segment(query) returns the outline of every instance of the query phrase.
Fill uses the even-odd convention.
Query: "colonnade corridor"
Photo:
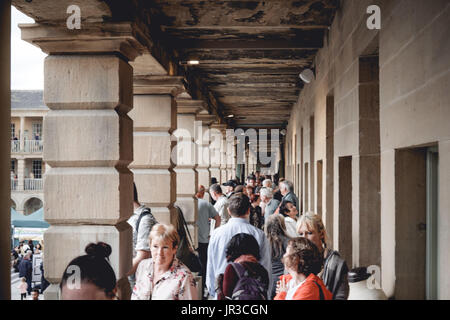
[[[104,241],[112,246],[110,261],[117,278],[118,298],[127,300],[131,295],[127,274],[132,265],[132,227],[126,222],[133,213],[133,181],[138,189],[140,203],[149,207],[158,222],[177,224],[177,207],[181,208],[194,241],[198,246],[198,186],[206,186],[206,200],[213,177],[221,184],[235,178],[243,182],[248,175],[257,172],[290,180],[299,200],[299,214],[313,212],[322,216],[332,249],[338,250],[350,269],[364,266],[375,272],[376,285],[389,299],[450,300],[450,276],[447,271],[450,260],[450,183],[450,2],[446,0],[408,0],[214,1],[78,0],[75,6],[70,0],[46,0],[36,1],[8,0],[0,3],[0,163],[0,205],[0,299],[11,299],[11,227],[10,223],[11,123],[11,5],[36,21],[20,25],[22,39],[45,52],[43,103],[49,108],[43,118],[44,218],[50,226],[45,232],[45,277],[50,283],[44,294],[46,300],[60,300],[59,284],[66,265],[91,242]]]

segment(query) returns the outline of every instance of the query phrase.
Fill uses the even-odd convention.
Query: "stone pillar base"
[[[44,300],[60,300],[60,291],[59,284],[50,284],[46,289],[44,292]]]

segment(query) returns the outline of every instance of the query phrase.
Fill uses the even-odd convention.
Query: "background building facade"
[[[44,105],[43,98],[43,91],[25,91],[12,91],[11,96],[11,194],[12,208],[21,214],[28,215],[43,207],[44,195],[43,177],[45,173],[46,164],[43,160],[43,142],[42,138],[43,126],[43,117],[48,112],[48,108]]]

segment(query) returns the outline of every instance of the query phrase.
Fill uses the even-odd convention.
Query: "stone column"
[[[24,151],[25,141],[24,131],[25,129],[25,117],[21,116],[20,119],[20,136],[19,143],[20,149],[18,149],[22,152]]]
[[[227,180],[228,179],[227,174],[227,152],[226,154],[227,148],[226,131],[224,130],[222,131],[222,135],[221,150],[221,157],[220,166],[221,178],[220,182],[224,184]]]
[[[234,179],[234,176],[232,168],[233,164],[233,160],[234,138],[234,134],[232,129],[228,129],[226,133],[226,163],[227,179],[225,180],[229,180]]]
[[[218,165],[220,172],[220,177],[217,177],[218,182],[223,183],[227,181],[226,162],[226,132],[227,124],[214,124],[210,126],[214,130],[215,134],[214,141],[214,146],[215,150],[220,150],[220,155],[220,159]],[[217,156],[218,160],[219,157]]]
[[[255,170],[255,166],[254,155],[251,150],[249,150],[248,157],[248,162],[249,166],[248,171],[248,175],[253,174]]]
[[[2,214],[0,214],[0,300],[9,300],[11,297],[11,282],[10,245],[11,241],[10,236],[10,209],[11,205],[10,182],[10,161],[11,148],[10,139],[11,135],[10,130],[11,113],[10,104],[11,100],[10,93],[10,74],[11,58],[10,54],[11,44],[11,4],[10,0],[0,1],[0,101],[0,127],[2,139],[0,141],[0,201]]]
[[[233,142],[232,151],[232,179],[235,179],[236,177],[237,159],[236,151],[236,147],[235,143],[236,139],[234,138]]]
[[[173,133],[177,140],[176,159],[177,161],[175,169],[177,180],[177,196],[176,205],[180,207],[190,230],[195,246],[197,246],[197,228],[196,223],[198,216],[198,208],[197,199],[195,196],[198,186],[198,174],[196,170],[196,158],[197,148],[195,142],[195,125],[196,113],[201,109],[201,102],[187,98],[177,98],[177,130]]]
[[[18,180],[17,191],[23,191],[24,189],[25,168],[25,160],[23,159],[18,159],[17,162],[17,176]]]
[[[174,205],[176,198],[176,175],[173,169],[174,165],[171,158],[172,149],[177,142],[171,140],[171,135],[177,126],[177,118],[175,96],[181,91],[181,78],[168,76],[134,75],[134,108],[130,113],[134,126],[134,160],[130,166],[134,174],[134,179],[138,193],[139,201],[149,207],[158,222],[167,223],[174,223],[175,212]]]
[[[44,294],[46,300],[59,299],[58,284],[65,268],[72,259],[84,253],[87,243],[103,241],[113,247],[109,262],[116,273],[119,299],[128,299],[131,293],[126,273],[130,270],[132,257],[132,230],[127,221],[133,212],[132,197],[133,174],[128,168],[133,158],[133,123],[127,114],[133,107],[133,70],[127,61],[135,59],[141,47],[132,36],[133,30],[130,24],[112,24],[102,23],[100,28],[85,23],[80,31],[69,30],[63,27],[34,24],[21,26],[23,39],[39,47],[50,56],[45,59],[44,74],[45,79],[44,100],[50,111],[44,116],[43,137],[45,144],[43,158],[51,167],[44,176],[44,218],[51,225],[44,235],[45,249],[45,277],[51,283]]]
[[[211,167],[210,169],[211,173],[211,177],[215,177],[218,183],[221,183],[221,159],[222,155],[221,153],[222,137],[222,133],[220,129],[222,125],[217,123],[213,123],[210,127],[210,137],[211,141],[210,146],[210,151]]]
[[[211,161],[210,142],[211,142],[209,126],[215,119],[215,115],[211,115],[204,109],[197,113],[196,119],[197,123],[196,128],[197,132],[196,136],[197,152],[198,155],[197,168],[199,184],[204,186],[206,190],[204,197],[204,199],[208,201],[210,200],[209,189],[211,178]]]
[[[245,151],[245,171],[244,184],[247,177],[248,176],[250,171],[249,166],[250,165],[249,162],[249,153],[248,146]]]

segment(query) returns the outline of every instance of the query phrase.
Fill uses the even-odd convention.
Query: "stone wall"
[[[396,239],[408,226],[408,221],[399,217],[399,195],[396,180],[401,173],[396,167],[396,149],[437,146],[439,153],[439,198],[437,239],[438,243],[438,298],[446,299],[450,298],[450,277],[444,272],[450,260],[450,251],[446,248],[450,238],[450,201],[448,197],[450,186],[449,154],[450,148],[450,120],[449,93],[450,46],[448,42],[450,19],[448,1],[405,0],[401,1],[343,1],[321,49],[316,56],[316,80],[305,85],[293,110],[289,123],[287,137],[292,152],[296,136],[297,146],[293,161],[286,166],[287,178],[294,181],[295,168],[300,164],[303,177],[303,211],[322,209],[322,216],[328,231],[332,230],[331,242],[335,249],[344,251],[350,257],[349,266],[381,264],[383,288],[388,296],[400,299],[408,297],[396,285],[396,252],[402,252],[396,245]],[[368,30],[366,23],[369,16],[366,12],[367,7],[374,4],[381,8],[381,30]],[[351,225],[351,249],[341,248],[343,233],[349,227],[340,225],[344,222]],[[338,193],[349,188],[339,185],[340,181],[351,182],[351,206],[342,202],[347,195]],[[324,181],[318,182],[317,169],[318,160],[320,164]],[[349,156],[352,160],[350,170],[342,162]],[[347,172],[347,177],[340,176],[340,167]],[[323,190],[317,191],[316,185],[321,185]],[[305,163],[309,171],[306,180]],[[318,198],[322,200],[321,206],[316,203]],[[302,184],[298,183],[297,192]]]

